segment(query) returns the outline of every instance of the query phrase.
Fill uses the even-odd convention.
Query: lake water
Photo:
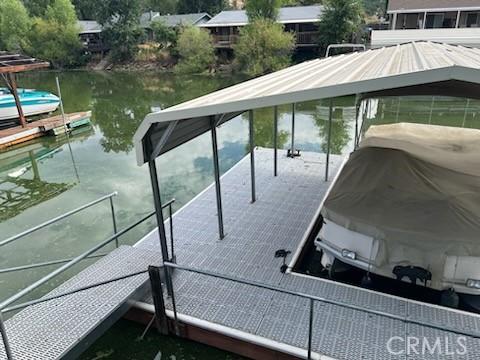
[[[92,110],[92,126],[79,129],[69,137],[46,137],[0,153],[0,240],[8,237],[106,194],[117,191],[114,201],[119,229],[131,224],[154,208],[147,166],[136,166],[132,139],[134,132],[147,113],[167,107],[243,80],[243,78],[193,76],[185,77],[156,73],[67,72],[59,74],[66,112]],[[4,268],[77,256],[113,233],[108,201],[104,202],[4,247],[0,251],[0,268]],[[163,201],[176,198],[174,208],[178,209],[213,181],[212,151],[209,133],[194,140],[162,156],[158,162]],[[411,121],[471,127],[479,127],[478,114],[480,102],[457,99],[423,97],[419,98],[387,98],[375,103],[365,127],[372,123]],[[295,146],[305,151],[323,152],[326,147],[328,101],[297,104]],[[221,172],[226,171],[246,154],[248,137],[248,123],[246,117],[240,116],[218,129]],[[353,147],[354,123],[354,97],[334,99],[334,121],[332,129],[332,149],[334,153],[348,153]],[[55,266],[0,275],[0,300],[5,298],[52,271]],[[255,110],[255,138],[257,146],[272,147],[273,109]],[[55,92],[55,72],[24,74],[18,79],[21,86]],[[280,106],[279,141],[283,149],[290,145],[291,106]],[[36,298],[89,264],[89,260],[58,277],[23,300]],[[194,347],[183,346],[170,352],[179,359],[226,358],[226,354],[220,353],[191,356]],[[120,238],[122,244],[132,244],[155,226],[152,219]],[[155,345],[161,347],[161,341]]]

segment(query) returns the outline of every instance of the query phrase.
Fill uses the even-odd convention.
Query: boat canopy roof
[[[212,93],[154,113],[148,114],[137,130],[134,139],[138,164],[140,165],[210,130],[213,123],[217,126],[248,110],[272,106],[350,95],[359,95],[365,98],[370,97],[410,95],[438,95],[480,98],[480,49],[429,42],[413,42],[403,44],[309,61],[217,91]]]

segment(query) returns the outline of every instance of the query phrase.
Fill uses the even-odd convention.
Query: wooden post
[[[15,75],[9,72],[8,77],[8,86],[10,91],[14,97],[19,116],[21,126],[24,127],[26,126],[26,121],[17,92],[17,86],[15,78]]]
[[[155,266],[149,266],[148,269],[150,280],[152,296],[154,304],[155,312],[155,321],[158,329],[160,333],[164,335],[168,335],[168,321],[165,310],[165,305],[163,297],[163,292],[162,288],[161,279],[160,268]]]

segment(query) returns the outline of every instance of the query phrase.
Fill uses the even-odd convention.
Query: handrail
[[[391,319],[413,324],[423,326],[442,331],[447,331],[461,335],[472,337],[480,340],[480,334],[477,332],[470,332],[442,325],[438,325],[418,320],[408,316],[409,315],[404,316],[396,315],[388,312],[370,309],[340,301],[330,299],[296,291],[286,289],[276,286],[262,283],[255,281],[242,279],[237,277],[220,274],[213,272],[176,264],[167,261],[162,264],[168,268],[177,269],[222,279],[260,288],[265,289],[300,297],[311,300],[338,306],[379,316],[386,317]]]
[[[0,247],[4,246],[27,235],[45,227],[61,220],[72,215],[92,206],[105,200],[110,199],[114,196],[119,195],[116,191],[101,197],[91,202],[77,208],[54,218],[47,221],[6,239],[0,242]]]
[[[129,231],[155,214],[155,211],[151,211],[148,215],[144,217],[120,231],[116,233],[109,237],[105,240],[76,257],[67,263],[58,268],[32,284],[17,293],[9,298],[0,303],[0,311],[6,307],[29,293],[53,278],[71,267],[98,250],[116,239],[117,237],[122,235]]]
[[[42,285],[46,282],[73,266],[85,258],[89,257],[98,250],[113,241],[117,241],[118,237],[124,234],[148,219],[155,214],[155,211],[151,211],[150,213],[120,231],[115,233],[102,242],[93,247],[80,255],[70,260],[65,264],[45,276],[7,299],[0,303],[0,313],[6,307]],[[171,205],[176,201],[173,197],[171,200],[162,205],[162,209],[169,207],[170,211],[170,231],[173,236]],[[174,255],[172,251],[172,259],[174,259]],[[173,237],[172,239],[172,245],[173,243]]]

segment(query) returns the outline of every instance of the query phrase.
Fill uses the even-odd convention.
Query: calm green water
[[[127,226],[153,209],[152,197],[147,168],[136,165],[132,139],[134,132],[147,113],[193,98],[242,80],[228,77],[178,77],[166,74],[146,73],[109,73],[70,72],[59,74],[66,112],[92,110],[92,126],[77,130],[70,138],[43,138],[0,154],[0,240],[10,236],[108,193],[118,191],[118,196],[114,199],[119,229]],[[0,249],[0,268],[8,267],[76,256],[109,236],[113,232],[108,202],[105,202]],[[180,207],[213,181],[210,136],[206,134],[163,156],[158,163],[163,200],[176,199],[175,208]],[[472,127],[480,127],[478,116],[480,102],[460,99],[424,98],[393,98],[380,100],[366,124],[405,121]],[[328,102],[310,102],[297,105],[296,146],[305,151],[323,151],[326,147]],[[220,127],[218,132],[221,170],[226,171],[245,155],[248,136],[247,118],[239,117]],[[347,153],[352,149],[354,129],[354,98],[341,98],[334,101],[335,111],[332,132],[332,149],[334,153]],[[52,271],[56,267],[47,267],[38,269],[0,275],[0,299],[3,299]],[[258,146],[272,147],[273,109],[262,109],[255,112],[255,138]],[[21,86],[55,92],[55,73],[26,74],[20,78]],[[288,148],[290,140],[290,106],[280,107],[280,143],[283,148]],[[179,359],[200,359],[223,358],[228,355],[191,355],[196,347],[183,344],[176,350],[168,350]],[[121,243],[132,244],[155,226],[151,220],[122,237]],[[24,299],[36,298],[90,263],[86,261]],[[159,339],[155,346],[161,348],[164,340]],[[104,345],[110,347],[107,335]],[[104,358],[120,358],[107,354]]]

